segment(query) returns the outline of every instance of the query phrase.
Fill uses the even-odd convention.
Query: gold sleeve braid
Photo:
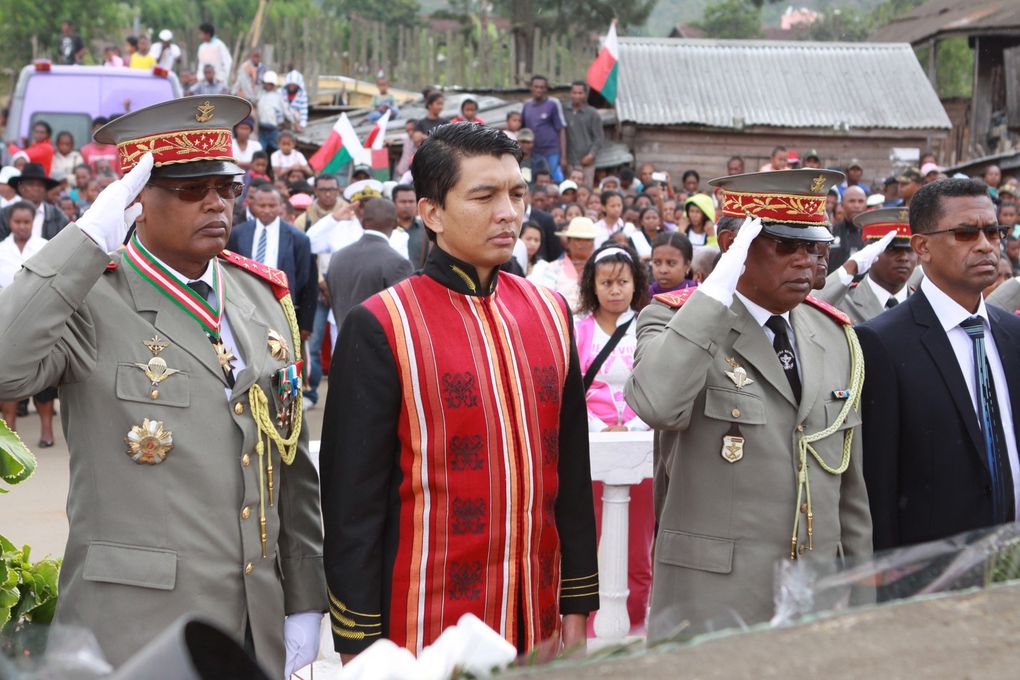
[[[272,461],[272,445],[275,445],[284,464],[288,465],[292,464],[297,454],[303,415],[303,401],[300,395],[293,402],[294,414],[289,435],[286,439],[280,434],[273,422],[269,406],[269,399],[261,387],[256,383],[249,389],[249,404],[257,432],[256,452],[259,460],[259,492],[260,514],[259,518],[262,559],[267,558],[266,496],[270,507],[274,506],[274,471]],[[290,328],[294,350],[295,362],[301,362],[301,339],[295,311],[289,292],[279,300]]]
[[[797,559],[801,508],[802,500],[807,506],[807,530],[808,550],[813,550],[813,509],[811,499],[808,469],[808,453],[816,461],[821,469],[831,475],[842,475],[848,469],[851,456],[854,427],[845,431],[844,436],[842,458],[838,467],[829,466],[811,444],[831,436],[842,427],[851,410],[858,411],[860,406],[861,394],[865,376],[863,354],[856,334],[850,325],[843,325],[850,354],[850,396],[833,422],[824,430],[811,434],[802,434],[798,441],[798,488],[790,550],[791,561]]]

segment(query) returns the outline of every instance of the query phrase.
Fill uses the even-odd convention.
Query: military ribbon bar
[[[219,337],[220,322],[225,296],[225,284],[216,259],[211,260],[209,266],[213,267],[213,288],[216,294],[214,306],[174,276],[147,251],[134,234],[124,249],[124,260],[143,278],[195,320],[205,333],[215,338]]]

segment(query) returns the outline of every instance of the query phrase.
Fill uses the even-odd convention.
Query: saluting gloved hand
[[[721,256],[718,263],[713,271],[697,289],[728,307],[732,302],[739,278],[743,271],[749,247],[754,238],[761,232],[763,225],[759,218],[746,217],[729,249]]]
[[[153,155],[147,152],[139,161],[136,166],[123,177],[107,186],[99,195],[96,200],[76,222],[79,228],[91,238],[106,252],[112,252],[122,245],[130,227],[142,211],[142,206],[133,202],[149,179],[153,165]]]
[[[866,246],[849,257],[848,262],[853,262],[856,266],[856,271],[850,271],[849,267],[844,266],[851,275],[861,275],[866,274],[877,259],[886,249],[890,242],[896,237],[897,231],[892,230],[879,240]]]
[[[290,678],[292,673],[312,663],[317,658],[320,642],[320,626],[323,613],[311,611],[293,614],[286,617],[284,627],[285,648],[286,652],[285,671],[285,678]]]

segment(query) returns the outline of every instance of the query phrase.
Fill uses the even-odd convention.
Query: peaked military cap
[[[152,152],[154,157],[153,177],[186,178],[220,175],[237,175],[245,173],[234,161],[232,146],[232,128],[251,114],[252,108],[248,100],[228,95],[210,95],[185,97],[160,103],[120,116],[99,129],[94,136],[98,143],[116,145],[123,173],[130,170],[146,152]]]
[[[898,233],[889,246],[894,247],[909,247],[911,232],[909,224],[909,210],[904,207],[893,207],[873,210],[861,213],[853,219],[854,225],[861,229],[863,238],[867,241],[875,241],[880,239],[894,229]]]
[[[749,216],[761,219],[764,232],[778,238],[827,242],[833,240],[825,207],[826,197],[830,189],[844,180],[846,175],[837,171],[818,169],[797,169],[791,170],[749,173],[712,179],[709,184],[723,189],[722,216],[742,218]]]

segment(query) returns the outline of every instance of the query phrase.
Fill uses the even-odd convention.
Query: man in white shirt
[[[1017,448],[1020,400],[1020,320],[1014,314],[984,303],[981,292],[996,276],[1003,229],[998,224],[995,208],[983,185],[967,180],[948,179],[926,185],[913,197],[909,211],[912,246],[926,273],[918,291],[902,303],[857,328],[867,372],[862,401],[865,474],[873,520],[875,549],[893,548],[934,540],[1015,520],[1020,493]]]
[[[201,40],[197,53],[196,64],[210,64],[215,68],[217,80],[227,84],[231,72],[232,60],[229,50],[222,40],[215,36],[215,27],[210,23],[202,23],[199,28],[199,36]]]
[[[162,29],[158,35],[159,39],[150,49],[150,53],[156,60],[158,66],[172,72],[181,54],[181,50],[179,46],[172,42],[173,36],[172,32],[167,29]]]
[[[272,154],[278,147],[279,127],[287,117],[287,107],[283,97],[277,88],[278,76],[274,71],[266,71],[263,77],[262,90],[258,93],[256,108],[259,127],[259,140],[268,154]]]
[[[382,197],[382,184],[377,180],[369,179],[355,182],[348,186],[343,195],[347,203],[318,221],[307,232],[311,245],[312,252],[318,256],[319,272],[327,272],[332,254],[360,239],[364,231],[361,221],[365,204],[369,199]],[[389,238],[390,246],[408,260],[408,238],[406,232],[394,229]]]

